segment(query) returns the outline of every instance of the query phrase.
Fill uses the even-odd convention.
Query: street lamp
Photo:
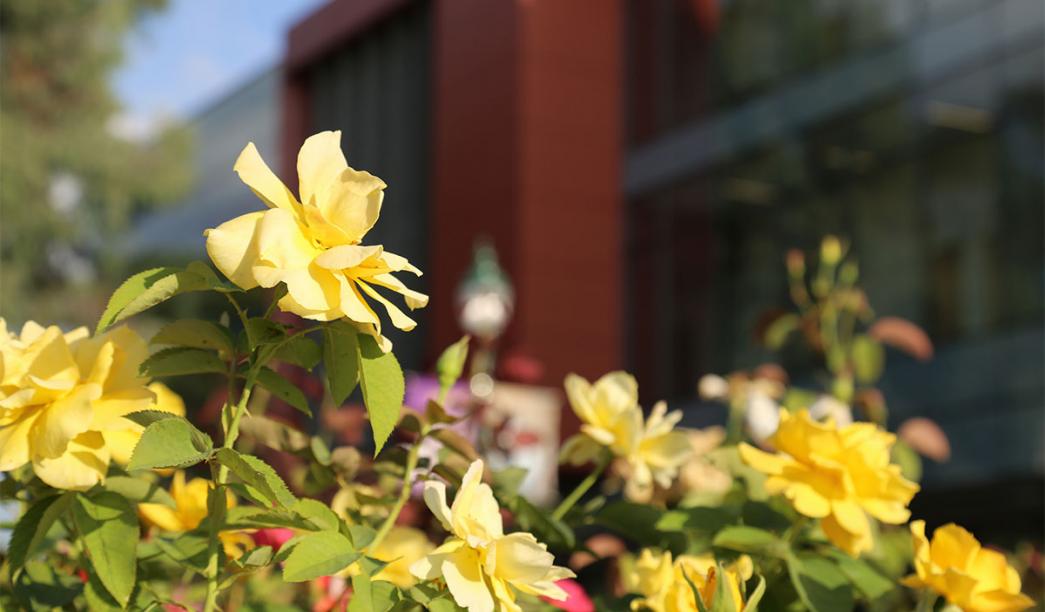
[[[461,329],[477,340],[477,348],[473,357],[469,381],[472,393],[479,399],[485,399],[493,392],[494,346],[507,327],[514,310],[514,291],[510,281],[498,262],[496,251],[489,241],[481,239],[475,245],[472,263],[457,290],[456,297]]]

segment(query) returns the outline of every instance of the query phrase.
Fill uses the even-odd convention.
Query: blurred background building
[[[291,21],[281,57],[186,118],[193,138],[166,148],[98,142],[111,104],[91,99],[90,114],[71,112],[60,92],[85,89],[68,75],[87,73],[94,92],[99,52],[111,68],[120,54],[106,49],[55,48],[55,67],[83,57],[84,67],[55,70],[50,89],[40,87],[33,66],[48,27],[99,30],[98,41],[118,41],[138,13],[157,10],[159,0],[0,4],[4,68],[3,111],[3,314],[82,323],[100,311],[106,271],[203,256],[202,230],[259,205],[230,168],[249,139],[292,186],[298,146],[318,130],[339,129],[349,164],[376,173],[389,184],[380,222],[370,236],[426,271],[415,287],[433,297],[413,333],[393,335],[397,354],[407,368],[425,369],[460,333],[457,293],[479,239],[492,245],[514,288],[513,318],[499,344],[500,377],[557,388],[569,370],[591,378],[621,367],[637,373],[645,406],[660,398],[687,410],[688,424],[701,424],[718,414],[695,398],[699,376],[755,366],[771,358],[751,333],[764,311],[789,304],[782,256],[789,247],[813,248],[827,232],[848,238],[861,265],[861,279],[878,314],[904,316],[925,328],[937,346],[934,360],[925,364],[891,351],[883,385],[894,420],[926,415],[942,425],[955,451],[949,463],[928,465],[917,512],[935,522],[952,519],[989,538],[1042,535],[1045,494],[1045,267],[1043,263],[1045,135],[1045,5],[1039,0],[604,0],[345,0],[241,5]],[[237,56],[270,41],[250,31],[233,36],[217,18],[210,35],[236,43],[221,53]],[[70,293],[41,292],[32,300],[13,287],[57,287],[59,273],[80,279]],[[185,170],[144,152],[188,151]],[[168,9],[179,16],[201,10],[176,1]],[[194,33],[190,22],[176,39],[190,49]],[[115,244],[125,218],[134,219],[130,237]],[[44,173],[25,170],[38,152]],[[40,117],[67,130],[42,131]],[[291,5],[307,12],[291,19]]]
[[[411,365],[422,365],[458,335],[452,292],[467,267],[475,236],[491,237],[517,290],[516,315],[503,344],[540,360],[545,384],[556,385],[569,370],[593,377],[620,366],[638,373],[644,401],[667,398],[677,406],[696,405],[694,385],[700,374],[749,367],[768,358],[750,333],[763,310],[789,302],[781,256],[790,247],[812,247],[826,232],[848,236],[861,263],[863,282],[878,313],[903,316],[924,326],[937,345],[937,357],[926,365],[892,353],[885,386],[894,419],[925,415],[941,423],[956,450],[952,461],[927,467],[922,513],[997,532],[999,494],[1014,532],[1041,534],[1043,457],[1043,103],[1045,9],[1039,0],[928,0],[854,1],[634,0],[621,2],[355,0],[324,5],[292,28],[284,61],[282,144],[284,177],[293,178],[294,153],[305,136],[321,129],[341,129],[349,163],[375,172],[390,184],[379,239],[424,268],[433,307],[421,314],[425,333],[408,338]]]

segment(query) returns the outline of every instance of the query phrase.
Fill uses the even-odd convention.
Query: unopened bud
[[[823,240],[821,244],[821,258],[822,262],[828,265],[834,265],[840,262],[843,252],[841,241],[836,236],[828,235]]]

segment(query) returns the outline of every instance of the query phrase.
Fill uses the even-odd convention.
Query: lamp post
[[[472,263],[457,290],[456,299],[461,329],[476,339],[477,349],[473,355],[469,379],[470,390],[475,397],[481,401],[488,399],[493,390],[493,374],[495,367],[495,346],[511,319],[514,308],[514,292],[511,282],[499,264],[496,251],[489,241],[481,239],[475,245]]]

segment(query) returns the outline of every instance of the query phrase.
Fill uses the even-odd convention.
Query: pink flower
[[[271,546],[274,551],[278,551],[280,547],[293,537],[294,533],[291,529],[285,528],[267,528],[259,530],[252,534],[254,542],[259,546]]]
[[[556,585],[563,589],[567,594],[567,599],[564,601],[553,600],[542,596],[541,599],[554,607],[571,612],[595,612],[595,607],[592,601],[582,587],[577,581],[570,579],[564,579],[556,582]]]

